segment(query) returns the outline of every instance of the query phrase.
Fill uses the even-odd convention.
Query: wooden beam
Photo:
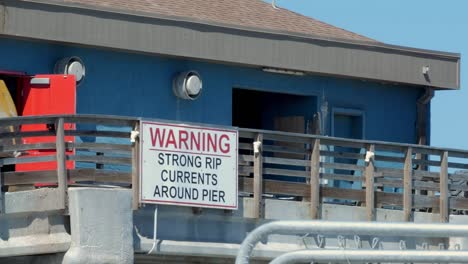
[[[131,173],[120,171],[113,171],[89,168],[81,168],[67,171],[71,181],[82,181],[105,182],[112,186],[112,183],[131,184]],[[38,183],[49,183],[50,186],[57,182],[56,170],[45,170],[43,171],[30,171],[18,172],[14,171],[8,172],[3,172],[3,185],[7,186],[22,185],[28,185]]]
[[[138,209],[140,205],[139,201],[140,199],[140,174],[139,170],[140,152],[140,143],[139,136],[135,136],[135,141],[132,145],[132,185],[133,197],[132,206],[133,210],[138,210]],[[140,127],[139,126],[139,122],[137,121],[134,128],[134,131],[139,131]]]
[[[253,189],[254,207],[253,205],[254,210],[253,214],[255,218],[262,218],[264,215],[262,195],[263,193],[263,180],[262,182],[263,174],[263,157],[262,150],[263,138],[263,134],[259,133],[256,137],[256,142],[253,144],[259,144],[257,151],[254,155],[254,178]],[[254,149],[255,151],[255,146]]]
[[[404,172],[404,180],[403,178],[404,184],[403,203],[404,217],[404,221],[408,221],[407,222],[411,221],[412,217],[413,197],[412,193],[413,187],[413,180],[412,173],[413,175],[412,166],[412,148],[408,147],[405,155]]]
[[[448,152],[446,151],[445,150],[441,156],[440,173],[440,195],[439,199],[440,205],[439,204],[440,210],[440,221],[444,223],[449,222],[449,192],[448,185],[449,187],[448,176]]]
[[[370,221],[375,221],[376,217],[375,210],[375,200],[374,179],[374,175],[375,171],[374,166],[374,158],[372,157],[366,162],[366,166],[364,174],[365,175],[366,183],[366,206],[367,220]],[[370,154],[374,154],[375,152],[375,146],[371,143],[367,148],[367,152]]]
[[[312,219],[320,219],[320,201],[321,203],[320,194],[320,139],[314,139],[312,145],[311,161],[310,180],[310,197],[311,215]]]
[[[66,209],[67,207],[67,196],[68,184],[66,164],[65,139],[64,124],[64,118],[58,118],[56,125],[56,148],[57,170],[58,196],[58,203],[61,208]]]
[[[4,213],[4,209],[3,206],[5,204],[4,199],[3,185],[4,185],[3,168],[0,164],[0,215]]]

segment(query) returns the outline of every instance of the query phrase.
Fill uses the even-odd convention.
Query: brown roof
[[[158,15],[186,18],[218,24],[230,25],[236,27],[243,27],[257,29],[304,34],[323,38],[370,42],[376,42],[376,41],[361,35],[341,29],[314,19],[282,8],[274,9],[270,3],[263,2],[262,0],[98,0],[53,0],[56,2],[77,4],[89,6],[94,8],[101,7],[134,12],[141,12]]]

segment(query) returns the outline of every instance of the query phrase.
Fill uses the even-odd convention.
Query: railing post
[[[136,122],[134,129],[132,133],[132,138],[130,139],[134,142],[132,142],[132,185],[133,197],[132,206],[133,210],[138,210],[140,204],[139,203],[139,195],[140,185],[139,170],[140,148],[140,143],[138,134],[139,132],[140,127],[140,123]]]
[[[64,118],[58,118],[56,125],[56,157],[57,161],[58,193],[58,197],[59,201],[58,202],[61,209],[66,209],[67,205],[67,199],[68,181],[66,165],[66,158],[67,160],[65,149],[65,141],[64,122]]]
[[[440,221],[446,223],[444,222],[449,222],[449,192],[448,169],[448,152],[444,151],[441,156],[440,173],[440,206]]]
[[[263,201],[262,197],[263,191],[263,180],[262,182],[263,174],[263,157],[262,152],[263,152],[262,148],[263,142],[263,134],[259,133],[256,138],[254,144],[254,164],[253,195],[254,204],[253,209],[253,218],[261,218],[264,216]]]
[[[96,163],[96,169],[104,169],[104,164],[100,163]],[[104,155],[104,153],[102,152],[96,152],[96,156],[99,157],[105,156]]]
[[[312,145],[311,161],[310,180],[310,197],[311,215],[312,219],[320,219],[320,139],[314,139]]]
[[[375,197],[374,180],[375,182],[374,175],[375,170],[374,167],[374,158],[375,146],[372,144],[368,146],[366,154],[366,166],[365,170],[366,188],[366,205],[367,221],[373,221],[376,219],[375,210]]]
[[[4,211],[4,203],[5,205],[4,199],[3,184],[3,167],[4,166],[0,165],[0,213],[1,215]]]
[[[411,221],[412,217],[413,197],[412,192],[413,188],[413,184],[412,173],[413,175],[412,166],[412,148],[408,147],[406,151],[405,157],[404,170],[404,184],[403,203],[404,217],[404,221],[408,222]]]

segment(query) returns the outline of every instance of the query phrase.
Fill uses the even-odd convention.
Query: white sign
[[[238,196],[237,155],[238,130],[221,129],[193,126],[142,121],[140,128],[141,155],[140,164],[140,203],[165,204],[226,209],[237,209]]]

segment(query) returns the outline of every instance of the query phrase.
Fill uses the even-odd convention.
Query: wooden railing
[[[312,218],[320,218],[320,206],[322,202],[340,203],[365,206],[368,220],[375,220],[377,208],[399,209],[404,211],[403,221],[410,221],[415,210],[421,210],[439,213],[441,222],[447,222],[450,212],[468,210],[468,200],[463,196],[468,190],[467,180],[468,175],[455,170],[468,169],[468,151],[438,148],[416,145],[325,137],[320,136],[245,129],[240,129],[240,138],[239,173],[242,190],[253,194],[256,206],[255,217],[262,217],[264,198],[284,198],[289,195],[291,199],[309,201]],[[258,153],[254,153],[253,142],[262,142]]]
[[[136,160],[134,152],[136,145],[131,143],[130,138],[131,132],[139,123],[138,119],[103,116],[83,116],[61,116],[27,117],[10,118],[1,120],[0,149],[1,184],[3,191],[10,191],[42,188],[46,187],[56,192],[57,198],[60,202],[57,209],[65,209],[66,207],[68,185],[77,186],[99,185],[105,187],[112,186],[131,187],[132,177],[132,160]],[[29,164],[29,168],[19,168],[23,164]],[[137,178],[137,171],[133,169],[133,177]]]
[[[288,199],[310,203],[311,218],[320,218],[321,203],[338,203],[357,206],[365,206],[368,220],[375,220],[377,207],[404,210],[403,220],[410,221],[414,211],[423,210],[440,214],[440,221],[446,222],[450,213],[456,213],[468,209],[468,199],[463,196],[468,190],[468,175],[456,171],[468,169],[468,151],[395,143],[334,138],[311,135],[247,129],[240,128],[239,133],[239,190],[242,195],[254,197],[254,217],[264,217],[264,199]],[[138,208],[139,150],[138,139],[132,143],[130,131],[138,131],[139,119],[123,117],[87,115],[68,116],[23,117],[2,119],[0,137],[0,159],[2,192],[23,189],[36,189],[40,183],[56,192],[60,202],[58,210],[66,208],[68,186],[90,186],[134,188],[134,207]],[[19,164],[38,164],[38,169],[18,170]],[[37,129],[23,129],[32,124],[40,124]],[[45,140],[32,142],[28,138],[42,138]],[[28,155],[32,151],[42,151],[40,155]],[[47,161],[46,170],[39,167]]]

